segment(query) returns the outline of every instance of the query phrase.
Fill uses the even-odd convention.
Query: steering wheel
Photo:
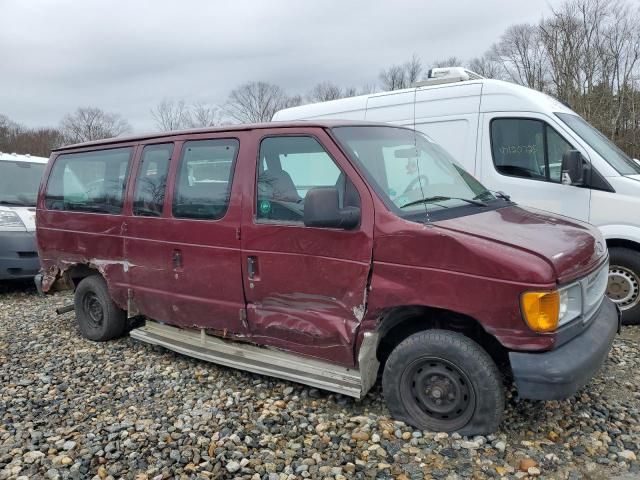
[[[416,185],[420,185],[423,184],[423,180],[425,185],[429,185],[429,180],[427,176],[421,174],[412,180],[405,190],[403,194],[405,195],[411,192],[416,189]]]

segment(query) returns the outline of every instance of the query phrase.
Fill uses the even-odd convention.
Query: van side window
[[[136,182],[133,206],[133,214],[143,216],[160,216],[162,215],[169,164],[173,149],[173,144],[163,144],[161,145],[149,145],[144,147],[141,159],[140,167],[137,175]]]
[[[179,218],[208,219],[213,220],[223,218],[228,208],[234,165],[240,143],[234,139],[193,140],[183,144],[172,209],[173,216]]]
[[[258,164],[257,201],[257,220],[263,222],[303,224],[304,202],[307,192],[314,187],[334,187],[338,189],[339,203],[340,207],[349,206],[360,206],[360,199],[356,189],[317,140],[311,137],[301,136],[285,136],[281,137],[267,137],[261,141]]]
[[[45,197],[45,205],[47,209],[116,214],[122,213],[123,199],[133,147],[61,155],[56,159],[48,181]]]
[[[504,118],[491,121],[491,139],[493,159],[498,172],[507,175],[559,183],[561,179],[561,165],[563,153],[573,148],[555,130],[541,120],[530,119]]]

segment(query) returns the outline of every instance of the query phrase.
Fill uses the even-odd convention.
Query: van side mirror
[[[588,164],[584,159],[580,152],[576,150],[569,150],[563,154],[561,167],[562,171],[562,184],[577,186],[582,186],[586,184],[587,180],[587,173],[589,168]]]
[[[360,221],[360,208],[352,207],[339,208],[339,197],[337,188],[333,187],[316,187],[309,190],[305,196],[304,205],[304,225],[310,227],[338,228],[347,229],[351,229],[357,227]]]

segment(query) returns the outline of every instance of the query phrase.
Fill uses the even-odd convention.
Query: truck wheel
[[[126,313],[117,306],[111,298],[105,281],[100,275],[92,275],[81,280],[75,292],[74,302],[76,315],[80,332],[85,338],[95,341],[107,341],[122,336],[126,330]]]
[[[392,415],[417,428],[424,430],[449,432],[456,431],[463,435],[488,434],[498,429],[504,409],[504,389],[500,373],[488,353],[474,341],[460,333],[443,330],[428,330],[411,335],[397,346],[389,356],[384,369],[382,382],[385,401]]]
[[[640,253],[630,249],[622,247],[613,247],[609,249],[610,259],[610,264],[607,291],[607,295],[612,301],[618,305],[622,313],[622,323],[626,325],[635,325],[640,324]]]

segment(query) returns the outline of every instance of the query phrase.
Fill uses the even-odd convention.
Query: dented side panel
[[[76,212],[72,213],[37,209],[37,238],[43,272],[43,291],[47,292],[53,289],[68,288],[72,286],[66,273],[71,269],[78,266],[85,266],[101,273],[108,283],[114,300],[121,308],[126,308],[126,290],[128,265],[124,261],[124,241],[122,235],[125,221],[123,216]]]

